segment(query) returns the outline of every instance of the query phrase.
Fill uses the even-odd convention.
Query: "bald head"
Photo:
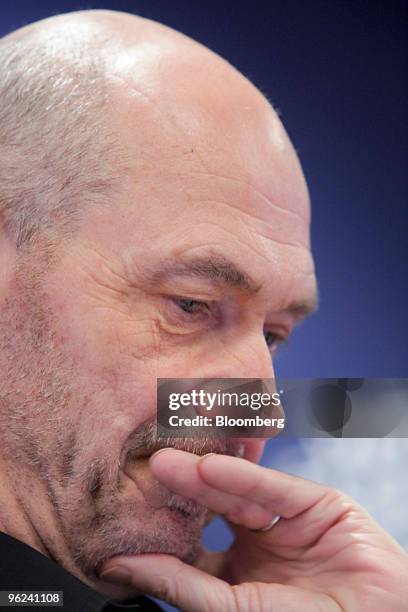
[[[170,165],[188,150],[196,163],[204,146],[235,160],[240,177],[249,182],[255,181],[261,191],[270,191],[273,181],[272,164],[281,184],[291,185],[284,193],[275,185],[275,196],[283,207],[301,206],[305,215],[306,189],[296,156],[285,132],[269,103],[252,84],[227,62],[208,49],[184,35],[158,23],[125,13],[95,10],[64,14],[29,25],[0,40],[0,210],[3,229],[18,247],[34,244],[41,235],[50,244],[76,231],[83,211],[91,204],[109,205],[128,179],[142,180],[145,173],[154,171],[156,157],[166,156]],[[251,169],[255,158],[257,166]]]

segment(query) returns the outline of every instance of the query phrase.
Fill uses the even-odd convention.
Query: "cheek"
[[[118,363],[126,362],[126,359],[153,359],[158,351],[158,326],[154,319],[152,306],[143,294],[139,291],[133,295],[121,292],[120,297],[95,283],[89,285],[89,280],[81,276],[77,279],[69,279],[64,282],[50,281],[50,287],[46,286],[46,295],[48,311],[53,319],[53,328],[58,330],[58,339],[69,351],[79,365],[83,365],[87,371],[109,366],[113,359]]]
[[[71,415],[76,413],[75,419],[80,430],[81,446],[88,456],[107,453],[117,456],[127,437],[146,420],[154,416],[156,412],[156,378],[157,364],[154,358],[147,359],[142,349],[147,344],[147,332],[137,334],[130,331],[130,326],[118,317],[115,321],[95,317],[91,320],[73,312],[69,317],[65,312],[66,317],[61,317],[58,329],[59,337],[58,341],[66,356],[65,363],[69,365],[68,380],[76,398],[70,407]]]
[[[149,368],[143,367],[139,362],[136,364],[132,363],[128,368],[124,365],[118,374],[117,379],[118,383],[115,390],[114,397],[115,404],[111,408],[116,418],[119,415],[126,418],[131,429],[133,429],[138,426],[146,420],[155,416],[157,399],[157,389],[156,376],[151,372]]]
[[[54,327],[57,331],[57,341],[74,362],[78,373],[86,378],[102,380],[105,386],[114,389],[119,386],[122,378],[129,379],[134,378],[134,371],[146,370],[146,366],[151,370],[159,352],[157,327],[154,320],[135,314],[131,316],[113,307],[91,307],[85,302],[70,303],[66,301],[55,304],[54,312],[58,313],[55,318]]]
[[[101,370],[99,379],[84,381],[83,394],[89,397],[78,414],[78,424],[76,434],[76,444],[81,450],[77,473],[85,473],[93,462],[102,461],[111,475],[110,479],[115,478],[119,467],[118,460],[122,460],[125,446],[128,439],[144,422],[156,416],[156,378],[143,371],[133,368],[127,369],[123,366],[122,371]],[[114,388],[108,381],[114,378],[116,382]],[[89,386],[92,384],[93,389],[90,393]]]
[[[146,321],[132,322],[132,330],[127,322],[123,324],[118,323],[114,332],[110,334],[106,333],[102,341],[104,346],[98,365],[97,373],[101,389],[107,385],[113,393],[114,404],[111,408],[114,414],[125,416],[128,421],[128,433],[133,430],[146,420],[155,415],[157,396],[157,380],[159,365],[159,358],[152,339],[152,323]]]

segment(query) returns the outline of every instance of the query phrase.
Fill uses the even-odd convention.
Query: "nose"
[[[201,364],[199,377],[207,379],[239,378],[264,379],[275,379],[275,374],[271,354],[266,344],[262,329],[261,331],[253,331],[243,336],[238,340],[234,341],[224,337],[222,346],[217,350],[217,354],[213,354],[205,360],[205,366]],[[244,444],[244,458],[253,462],[258,462],[261,458],[267,438],[244,437],[235,439]],[[276,392],[275,380],[267,385],[268,393]],[[278,416],[282,416],[280,412]]]
[[[267,346],[262,332],[252,332],[233,342],[229,342],[226,338],[222,347],[212,359],[207,360],[206,368],[207,372],[203,377],[210,378],[274,378],[274,368],[271,354]]]
[[[221,352],[217,363],[217,367],[213,373],[209,373],[208,377],[230,378],[275,379],[272,356],[266,344],[263,331],[249,334],[238,342],[231,345],[225,350]],[[256,463],[260,461],[265,445],[267,438],[243,437],[238,439],[244,446],[244,458],[252,462]],[[271,384],[267,384],[268,392],[272,394],[276,391],[276,384],[274,380]],[[278,417],[282,416],[280,409]],[[274,435],[277,435],[277,429]]]

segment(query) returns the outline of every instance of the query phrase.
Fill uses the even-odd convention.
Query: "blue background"
[[[294,0],[242,3],[234,1],[212,2],[142,0],[135,2],[80,2],[42,1],[37,4],[15,0],[8,6],[0,4],[0,36],[27,23],[58,13],[87,8],[107,8],[132,12],[164,23],[198,40],[226,58],[257,85],[278,109],[300,157],[311,192],[313,211],[312,237],[321,297],[320,311],[300,327],[276,361],[277,374],[286,377],[390,377],[407,376],[408,353],[407,292],[407,130],[405,116],[407,105],[407,1],[348,1]],[[231,537],[217,520],[204,537],[208,546],[218,548],[227,545]],[[301,452],[297,440],[269,442],[263,461],[270,466],[281,449],[291,447],[294,455]]]

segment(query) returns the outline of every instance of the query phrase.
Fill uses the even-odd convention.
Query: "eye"
[[[194,315],[195,314],[203,314],[203,312],[211,311],[208,303],[203,301],[186,298],[173,298],[175,303],[180,309],[186,313]]]
[[[264,334],[265,341],[268,347],[270,348],[271,352],[276,351],[279,346],[280,345],[286,340],[274,332],[273,332],[266,330],[265,329]]]

